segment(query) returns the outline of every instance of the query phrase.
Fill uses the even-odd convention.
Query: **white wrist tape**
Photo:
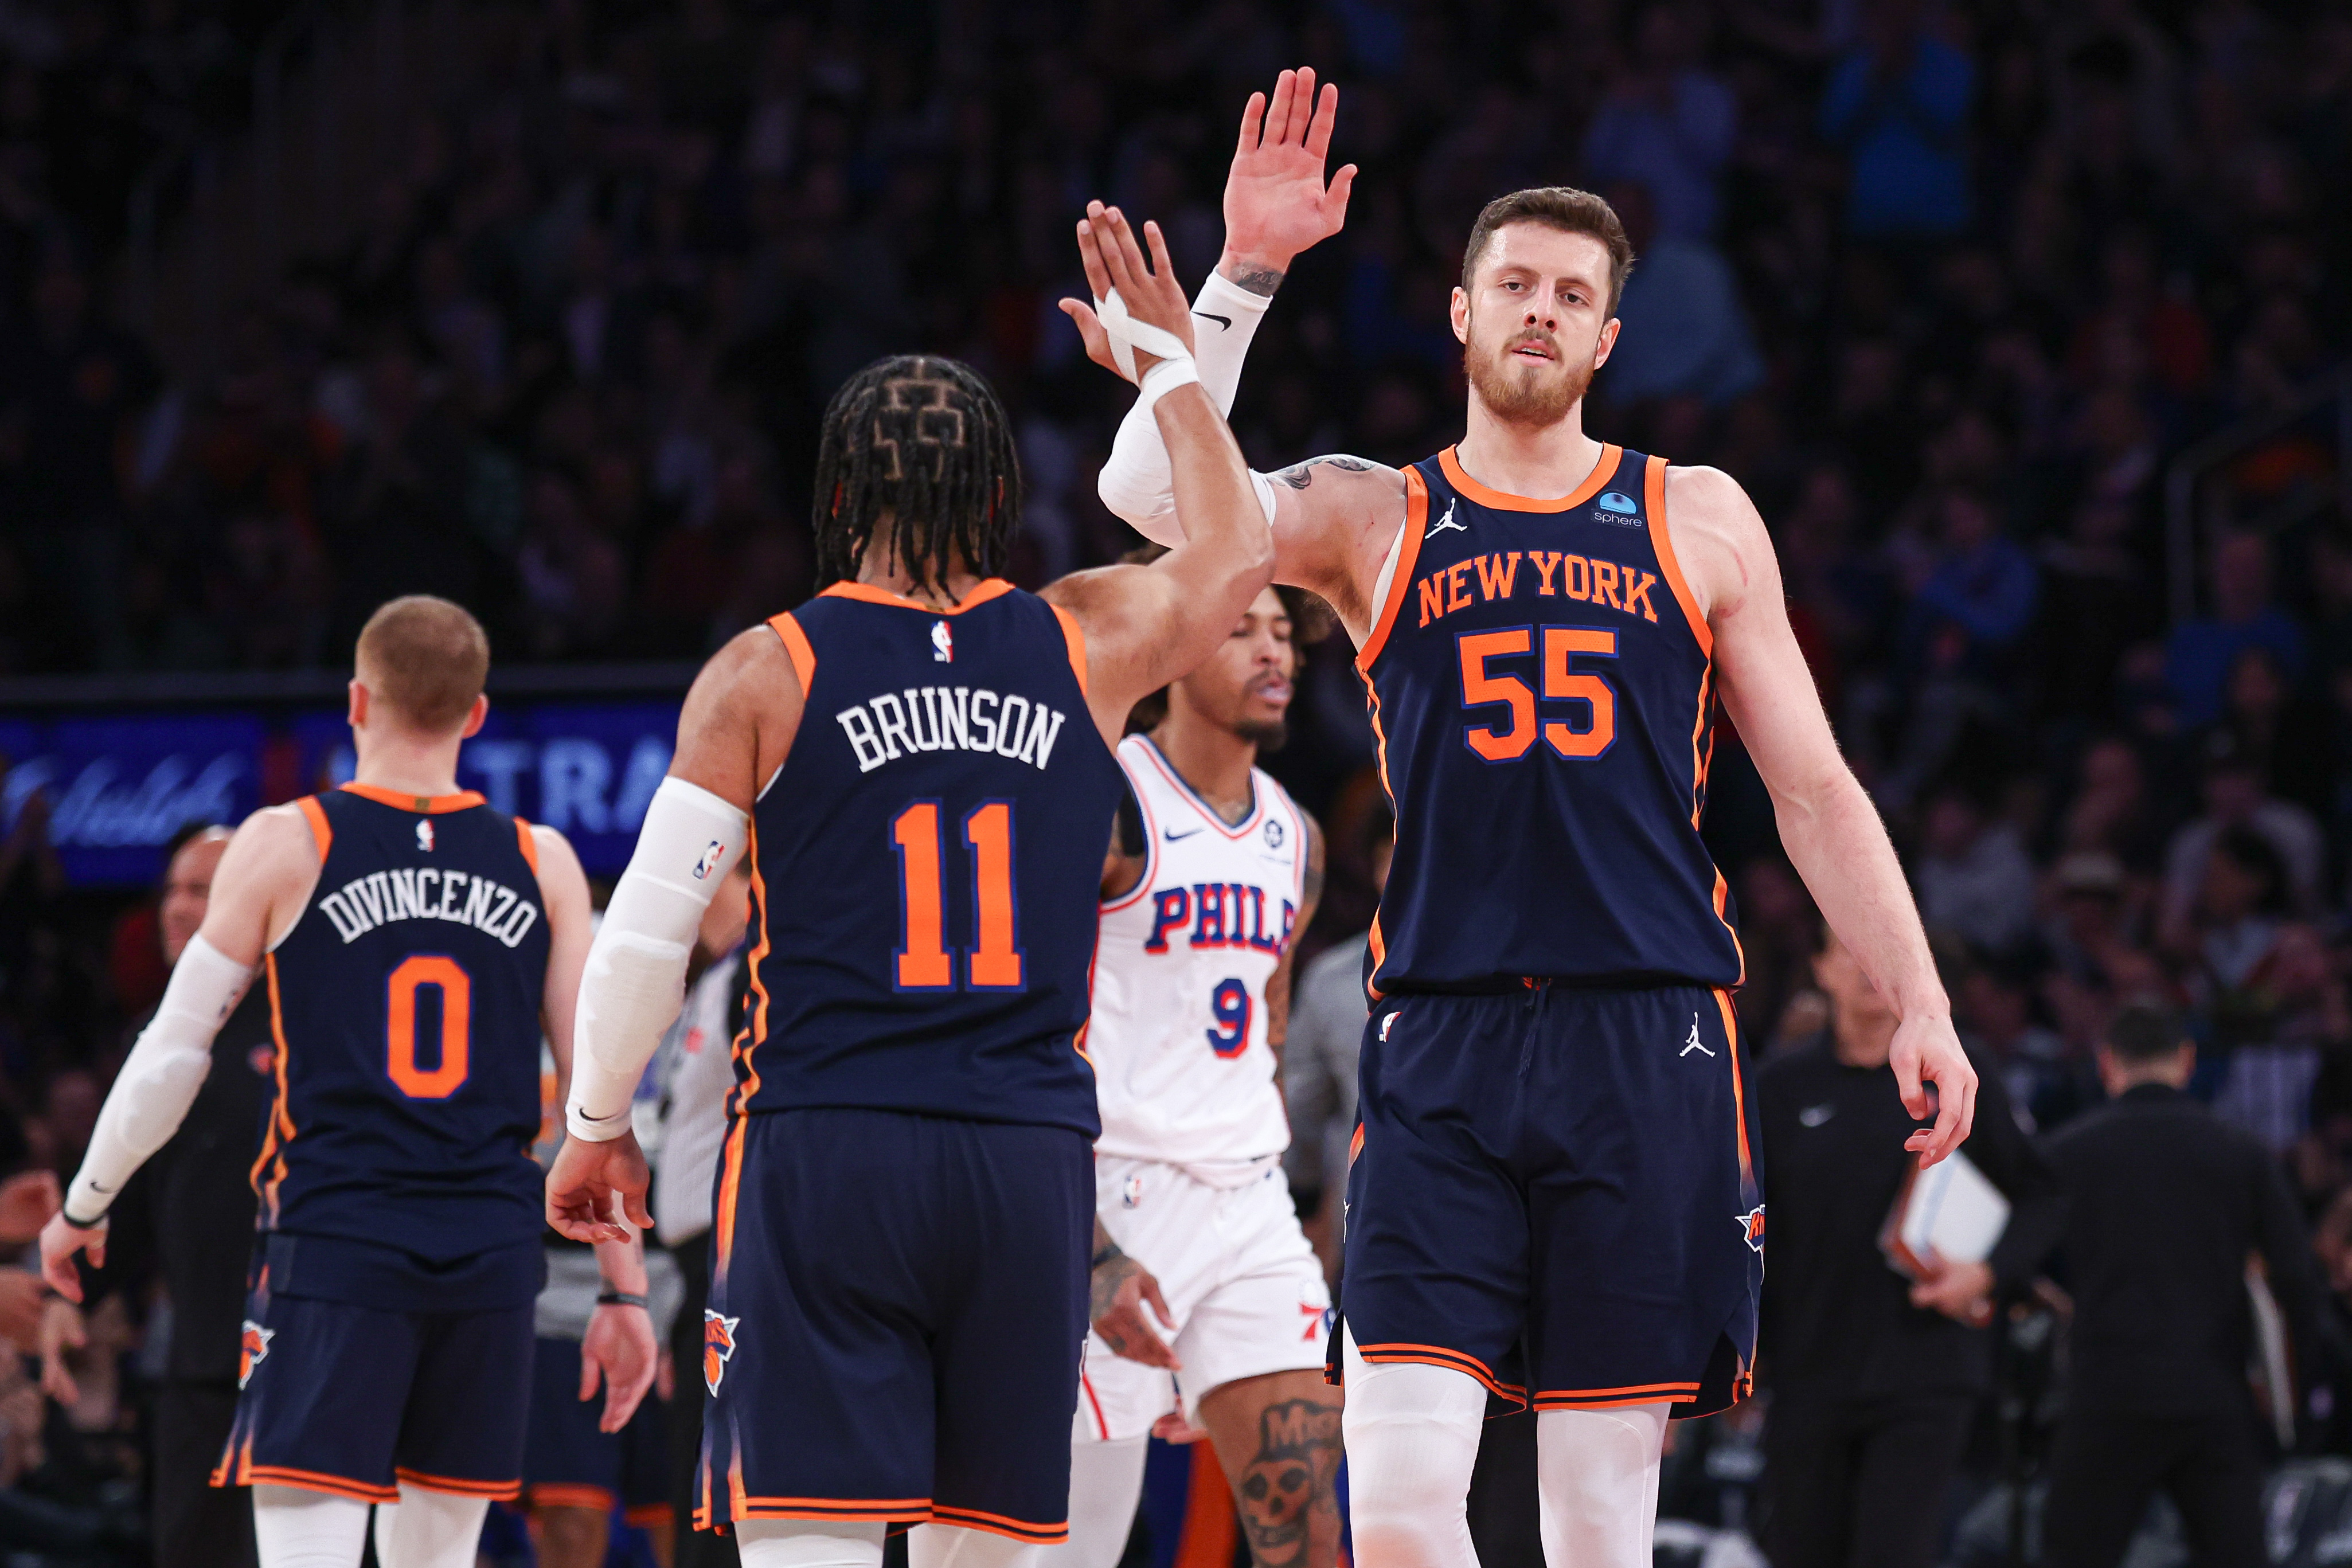
[[[85,1158],[68,1191],[64,1209],[74,1221],[89,1223],[104,1216],[131,1174],[177,1131],[209,1071],[213,1038],[247,990],[254,970],[226,956],[200,934],[191,939],[173,970],[163,998],[127,1058],[101,1109]]]
[[[1116,287],[1107,297],[1094,300],[1096,314],[1109,339],[1114,361],[1122,375],[1131,382],[1139,382],[1133,353],[1139,349],[1166,361],[1192,361],[1192,352],[1177,335],[1132,317]]]
[[[1139,393],[1136,406],[1149,412],[1166,392],[1188,384],[1198,384],[1201,379],[1192,359],[1186,358],[1181,360],[1161,359],[1145,372],[1139,384]]]
[[[1139,397],[1118,426],[1110,457],[1098,475],[1098,492],[1107,508],[1152,540],[1171,547],[1183,541],[1183,530],[1174,515],[1172,472],[1166,447],[1148,401]],[[1230,415],[1247,351],[1270,302],[1270,297],[1255,294],[1213,272],[1194,301],[1194,362],[1199,380],[1223,414]],[[1260,482],[1269,520],[1273,514],[1271,491]]]
[[[587,959],[577,1007],[572,1079],[566,1114],[568,1134],[590,1141],[609,1141],[630,1130],[632,1100],[644,1069],[681,1006],[686,969],[702,915],[748,841],[749,818],[731,803],[686,780],[668,777],[659,786],[647,810],[631,861],[614,890]]]

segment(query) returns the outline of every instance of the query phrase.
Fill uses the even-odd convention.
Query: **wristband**
[[[66,1207],[61,1207],[58,1216],[70,1228],[83,1231],[92,1231],[106,1228],[109,1222],[107,1215],[102,1214],[96,1218],[86,1221],[76,1218]]]
[[[1144,373],[1139,383],[1139,406],[1148,411],[1168,392],[1186,384],[1198,384],[1201,380],[1194,361],[1188,356],[1181,359],[1162,358]]]
[[[1125,1256],[1122,1249],[1114,1242],[1108,1242],[1099,1250],[1094,1254],[1089,1265],[1090,1270],[1100,1268],[1108,1262]]]
[[[608,1290],[601,1292],[596,1299],[598,1305],[633,1306],[644,1310],[647,1310],[647,1297],[644,1294],[614,1290]]]

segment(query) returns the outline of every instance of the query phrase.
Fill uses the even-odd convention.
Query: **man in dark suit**
[[[2156,1489],[2163,1488],[2179,1509],[2200,1568],[2267,1562],[2260,1513],[2262,1459],[2247,1372],[2254,1329],[2246,1273],[2258,1256],[2296,1346],[2307,1359],[2316,1343],[2320,1298],[2316,1269],[2283,1170],[2264,1147],[2183,1093],[2196,1053],[2168,1013],[2135,1006],[2117,1014],[2099,1051],[2100,1072],[2112,1102],[2057,1133],[2047,1148],[2071,1201],[2062,1248],[2075,1303],[2072,1332],[2073,1393],[2053,1445],[2045,1531],[2051,1568],[2111,1568],[2120,1562]]]

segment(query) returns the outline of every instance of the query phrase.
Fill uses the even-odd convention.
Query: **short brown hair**
[[[354,665],[376,699],[387,704],[410,727],[429,734],[458,728],[483,691],[490,654],[486,632],[475,617],[460,605],[433,595],[409,595],[388,601],[373,613],[359,635]]]
[[[1475,269],[1496,232],[1510,223],[1536,223],[1564,232],[1592,236],[1605,247],[1612,264],[1607,311],[1613,316],[1636,257],[1619,216],[1608,202],[1598,194],[1569,187],[1538,187],[1518,191],[1489,202],[1473,225],[1464,256],[1461,284],[1465,292],[1471,288]]]

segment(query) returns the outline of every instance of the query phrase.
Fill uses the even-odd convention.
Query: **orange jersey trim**
[[[934,1503],[931,1510],[931,1523],[980,1531],[1021,1541],[1042,1544],[1060,1544],[1067,1540],[1067,1521],[1047,1525],[1019,1521],[1004,1516]]]
[[[784,612],[770,618],[767,623],[782,643],[801,685],[803,700],[812,689],[818,661],[804,631],[792,613]]]
[[[531,1509],[552,1508],[577,1508],[609,1514],[617,1501],[616,1495],[608,1489],[588,1484],[557,1483],[534,1483],[525,1490],[524,1500]]]
[[[265,1206],[265,1222],[274,1226],[277,1216],[277,1188],[287,1174],[282,1147],[296,1135],[289,1107],[288,1066],[289,1050],[283,1025],[280,990],[274,952],[264,956],[274,1052],[275,1098],[267,1124],[262,1146],[249,1174],[250,1184]],[[275,1175],[265,1183],[264,1174],[275,1159]]]
[[[731,1121],[722,1147],[721,1177],[715,1211],[715,1276],[723,1280],[731,1254],[749,1120],[748,1103],[761,1087],[754,1053],[765,1038],[770,1000],[762,977],[762,965],[771,949],[766,892],[759,863],[757,819],[751,823],[745,860],[751,869],[751,894],[759,940],[748,957],[752,999],[745,1028],[735,1043],[735,1059],[742,1078],[732,1092]]]
[[[1534,1408],[1539,1411],[1610,1409],[1661,1403],[1671,1404],[1695,1403],[1697,1397],[1696,1385],[1691,1385],[1686,1393],[1660,1390],[1623,1396],[1603,1397],[1575,1395],[1538,1395],[1533,1401]]]
[[[638,1528],[674,1524],[676,1514],[674,1507],[669,1502],[641,1505],[622,1510],[622,1517],[625,1524]]]
[[[871,1500],[845,1500],[791,1497],[762,1497],[742,1494],[732,1500],[732,1511],[737,1518],[835,1518],[899,1520],[906,1519],[929,1520],[934,1509],[930,1499]]]
[[[520,1478],[501,1481],[437,1476],[404,1467],[395,1467],[395,1476],[397,1480],[425,1490],[448,1494],[509,1500],[520,1497],[524,1490]]]
[[[485,804],[485,797],[476,791],[462,791],[455,794],[429,797],[397,791],[352,780],[339,786],[340,790],[407,811],[425,814],[441,814],[467,810]]]
[[[1348,1149],[1347,1163],[1350,1167],[1362,1150],[1365,1141],[1365,1125],[1360,1121],[1353,1133]]]
[[[1528,497],[1491,489],[1468,476],[1458,462],[1457,447],[1447,447],[1438,455],[1441,468],[1448,480],[1460,494],[1477,504],[1497,510],[1554,515],[1581,504],[1598,493],[1615,472],[1622,460],[1622,448],[1613,444],[1605,444],[1594,465],[1581,483],[1567,496],[1554,499]]]
[[[308,821],[316,844],[320,861],[322,866],[329,854],[333,836],[331,826],[319,800],[314,796],[305,796],[296,802]]]
[[[924,602],[876,586],[857,581],[837,581],[821,591],[818,597],[840,597],[938,615],[956,615],[1013,591],[1013,585],[1005,580],[992,578],[982,580],[958,604],[944,607]]]
[[[1753,1188],[1751,1154],[1745,1119],[1743,1081],[1739,1062],[1738,1019],[1729,993],[1717,988],[1714,992],[1726,1030],[1727,1048],[1733,1081],[1735,1113],[1738,1128],[1738,1153],[1743,1185],[1743,1196]]]
[[[1406,513],[1401,527],[1401,540],[1386,601],[1377,608],[1376,619],[1356,660],[1358,671],[1368,677],[1386,641],[1412,586],[1412,575],[1426,525],[1428,497],[1425,482],[1415,467],[1403,470],[1406,486]],[[1385,783],[1385,764],[1381,772]]]
[[[398,1489],[358,1481],[347,1478],[286,1467],[255,1465],[240,1462],[233,1485],[280,1485],[374,1503],[396,1502],[399,1496]]]
[[[1061,605],[1048,601],[1048,605],[1059,622],[1064,634],[1070,662],[1083,697],[1087,695],[1087,658],[1085,633],[1074,615]]]
[[[539,874],[540,869],[536,840],[530,824],[526,821],[518,817],[514,819],[518,834],[518,843],[520,851],[535,877]]]
[[[1485,1363],[1471,1355],[1444,1347],[1405,1343],[1357,1346],[1358,1352],[1366,1362],[1375,1364],[1409,1363],[1438,1366],[1467,1374],[1497,1397],[1524,1406],[1527,1402],[1525,1386],[1502,1385]]]
[[[1667,465],[1664,458],[1654,455],[1648,458],[1644,478],[1646,507],[1653,547],[1666,581],[1704,654],[1712,659],[1713,635],[1683,572],[1673,544],[1667,518],[1665,486]]]

